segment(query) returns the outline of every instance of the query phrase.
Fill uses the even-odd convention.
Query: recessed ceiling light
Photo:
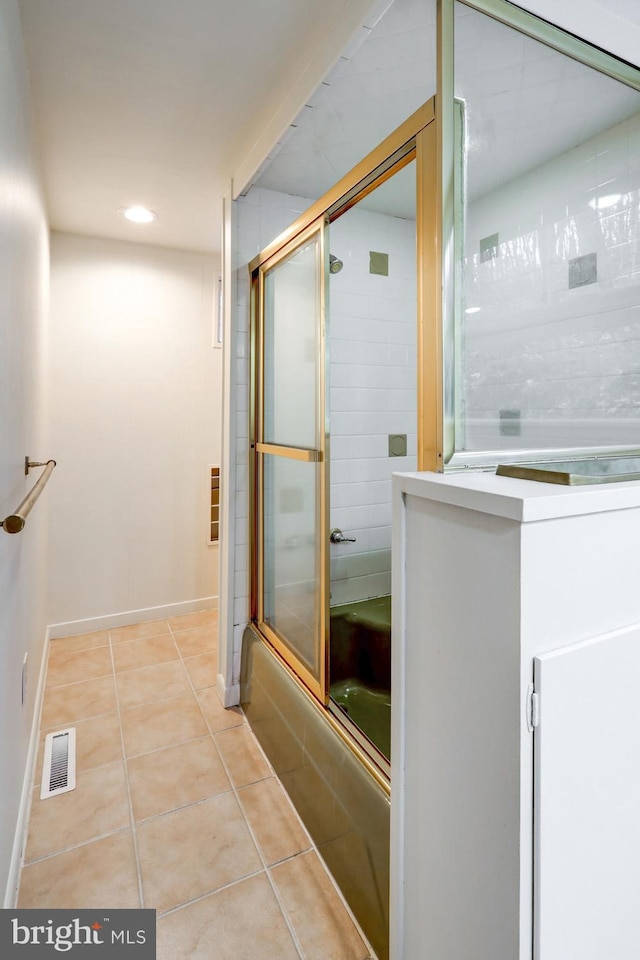
[[[131,222],[139,224],[148,224],[158,219],[158,215],[154,212],[140,205],[120,208],[118,211],[123,217]]]
[[[481,311],[481,307],[471,307],[466,309],[465,310],[465,314],[469,315],[477,313]]]

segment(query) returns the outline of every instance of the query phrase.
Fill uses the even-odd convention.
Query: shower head
[[[341,271],[343,267],[343,261],[338,258],[332,254],[330,254],[330,263],[329,267],[330,273],[335,274]]]

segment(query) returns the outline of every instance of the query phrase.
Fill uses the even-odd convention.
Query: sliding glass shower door
[[[255,381],[257,392],[255,434],[257,531],[257,621],[262,632],[317,697],[327,702],[327,600],[325,593],[327,554],[326,536],[325,293],[328,259],[325,244],[325,223],[323,217],[262,264],[254,280],[259,306],[255,331],[254,355],[257,360]]]
[[[390,623],[389,564],[390,535],[385,541],[380,525],[390,526],[390,503],[385,499],[392,467],[416,468],[410,457],[417,439],[423,469],[436,466],[438,385],[437,291],[425,282],[435,258],[437,223],[435,207],[436,140],[434,102],[428,101],[249,263],[252,297],[250,475],[251,491],[251,620],[257,631],[314,698],[327,707],[324,716],[386,791],[389,786]],[[333,424],[340,441],[329,454],[328,303],[330,282],[335,284],[332,311],[340,328],[332,345],[340,371],[334,367]],[[377,602],[360,638],[354,638],[353,612],[341,609],[353,601],[372,598]],[[329,460],[335,482],[344,485],[329,514]],[[397,459],[380,472],[387,451]],[[375,443],[361,444],[364,433],[375,435]],[[415,427],[416,381],[420,414]],[[330,638],[330,601],[335,627]],[[329,254],[329,231],[337,248]],[[373,618],[376,644],[369,643]],[[329,567],[330,548],[334,550],[333,571]],[[358,489],[370,479],[372,490]]]

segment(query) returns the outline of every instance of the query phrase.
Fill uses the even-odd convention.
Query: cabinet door
[[[640,673],[640,628],[635,627],[570,646],[535,659],[535,685],[540,698],[540,720],[535,732],[535,960],[629,960],[640,957],[640,715],[638,692]]]

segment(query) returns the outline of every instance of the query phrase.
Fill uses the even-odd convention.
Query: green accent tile
[[[480,240],[480,261],[483,262],[496,258],[499,253],[499,234],[495,233]]]
[[[386,253],[370,251],[369,272],[372,274],[376,275],[389,276],[389,255]]]
[[[597,282],[597,254],[594,252],[569,260],[569,264],[568,283],[569,289],[585,286]]]
[[[405,457],[407,454],[407,434],[390,434],[388,437],[388,453],[389,457]]]
[[[499,412],[500,424],[500,435],[507,436],[521,436],[521,414],[520,410],[501,409]]]

